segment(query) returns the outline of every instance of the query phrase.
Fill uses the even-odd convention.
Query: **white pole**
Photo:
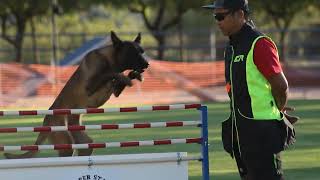
[[[198,160],[202,158],[198,156],[192,156],[188,157],[186,152],[182,152],[180,153],[165,153],[143,154],[121,155],[97,156],[72,157],[56,158],[58,157],[50,158],[41,158],[33,159],[32,161],[28,160],[21,159],[17,160],[0,160],[0,169],[26,168],[45,167],[51,167],[64,166],[62,167],[71,166],[86,166],[101,165],[124,164],[150,163],[171,162],[189,161]]]
[[[211,28],[210,33],[210,46],[211,58],[212,60],[216,60],[216,40],[215,29],[213,28]]]
[[[2,103],[4,100],[2,96],[3,96],[2,93],[2,78],[4,78],[0,76],[0,107],[4,106],[4,103]],[[2,75],[2,63],[0,63],[0,75]]]

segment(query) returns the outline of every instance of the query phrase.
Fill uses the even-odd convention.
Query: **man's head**
[[[216,20],[219,27],[223,33],[224,35],[229,36],[239,31],[245,22],[247,21],[249,12],[248,1],[246,0],[217,0],[213,2],[215,3],[208,5],[202,7],[213,11],[213,14]]]

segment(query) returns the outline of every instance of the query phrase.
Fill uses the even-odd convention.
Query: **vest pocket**
[[[230,154],[232,157],[232,150],[233,152],[232,147],[233,147],[232,144],[232,121],[231,114],[228,119],[224,120],[222,123],[222,130],[221,134],[224,150]]]
[[[296,142],[296,135],[295,130],[292,124],[284,117],[283,120],[279,121],[279,125],[281,130],[281,140],[282,150],[284,150],[288,148]]]

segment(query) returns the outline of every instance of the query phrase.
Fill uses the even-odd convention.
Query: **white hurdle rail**
[[[52,126],[30,127],[26,127],[4,128],[0,128],[0,133],[8,133],[27,132],[48,132],[69,131],[73,131],[94,130],[104,130],[125,129],[129,129],[148,128],[152,128],[169,127],[173,127],[194,126],[201,126],[201,121],[176,121],[172,122],[165,122],[143,123],[121,124],[111,124],[89,125],[82,125],[60,126]]]
[[[105,130],[128,129],[153,128],[163,128],[176,127],[195,126],[201,128],[201,137],[194,137],[175,139],[146,140],[142,141],[111,142],[80,144],[67,144],[45,145],[21,145],[14,146],[0,145],[0,152],[19,151],[33,151],[52,150],[75,149],[119,148],[142,146],[152,146],[178,144],[193,144],[191,143],[201,144],[201,156],[187,157],[185,153],[178,153],[161,155],[162,153],[151,154],[150,156],[160,156],[157,158],[150,158],[144,161],[136,160],[131,160],[127,162],[127,164],[134,163],[149,163],[153,162],[155,167],[157,163],[165,162],[170,163],[165,159],[169,158],[171,162],[178,162],[178,166],[182,161],[199,160],[202,162],[202,180],[209,180],[209,166],[208,143],[207,107],[200,104],[177,104],[175,105],[149,106],[139,107],[111,108],[98,108],[76,109],[63,109],[41,110],[27,110],[5,111],[0,111],[0,116],[25,116],[48,115],[63,115],[86,114],[108,113],[119,112],[130,112],[162,111],[196,109],[200,111],[200,121],[177,121],[161,122],[143,123],[121,124],[80,125],[66,126],[50,126],[28,127],[0,128],[0,133],[36,132],[78,131],[91,130]],[[88,165],[89,169],[94,165],[99,165],[100,164],[95,162],[104,162],[104,166],[108,164],[108,168],[112,164],[118,164],[113,160],[102,160],[100,159],[118,158],[118,156],[90,156],[86,157],[71,157],[65,158],[74,162],[80,161],[84,164]],[[14,171],[14,169],[24,168],[22,166],[37,167],[34,163],[29,164],[29,161],[25,161],[25,165],[19,164],[17,160],[0,160],[0,176],[3,177],[7,172],[2,173],[1,169],[6,169],[14,174],[20,174]],[[32,158],[35,159],[42,159],[38,162],[44,163],[48,160],[54,164],[58,162],[62,165],[68,166],[61,161],[54,158]],[[182,180],[186,179],[186,172],[180,171],[181,177],[178,178],[173,172],[171,177],[166,179],[177,179]],[[92,175],[79,176],[78,180],[97,179],[98,175],[90,174]],[[44,167],[50,168],[46,171],[54,172],[51,168],[58,165],[49,165],[50,163]],[[130,159],[131,155],[126,155],[120,158]],[[126,162],[126,160],[122,159],[120,165]],[[136,156],[141,158],[141,155],[132,155],[132,157]],[[65,178],[57,176],[60,180]],[[179,154],[184,154],[182,159]],[[91,159],[96,159],[94,164]],[[184,163],[183,168],[188,167]],[[14,177],[20,180],[18,175]],[[34,179],[35,176],[30,177],[30,179]],[[31,174],[32,169],[28,168]],[[149,157],[149,153],[144,155]],[[162,156],[170,156],[166,158]],[[98,166],[95,168],[99,170]]]
[[[173,144],[184,144],[197,143],[201,143],[201,138],[188,138],[184,139],[171,139],[157,140],[139,141],[117,142],[96,143],[84,144],[67,144],[45,145],[33,145],[11,146],[0,146],[0,151],[8,152],[11,151],[34,151],[51,150],[82,149],[89,149],[104,148],[117,147],[121,148],[125,147],[144,146],[166,145]]]
[[[0,111],[0,116],[23,116],[32,115],[30,116],[39,115],[61,115],[82,114],[94,114],[101,113],[122,112],[134,112],[155,111],[166,111],[171,110],[188,109],[192,109],[199,108],[202,106],[199,104],[178,104],[174,105],[152,106],[134,107],[112,108],[97,108],[75,109],[64,109],[42,110],[28,110],[6,111]]]

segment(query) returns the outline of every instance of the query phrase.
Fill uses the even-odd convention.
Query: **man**
[[[287,137],[285,137],[283,122],[283,112],[290,122],[296,122],[298,117],[289,116],[284,112],[292,108],[286,108],[288,93],[288,84],[281,67],[276,46],[271,39],[255,29],[254,25],[249,19],[249,9],[247,0],[216,0],[214,3],[203,7],[212,10],[218,26],[224,35],[229,37],[229,44],[225,51],[225,73],[227,86],[226,86],[231,102],[230,104],[231,114],[229,119],[223,122],[222,133],[222,137],[225,150],[230,153],[231,156],[235,158],[241,178],[245,180],[278,180],[283,179],[283,174],[281,169],[280,152],[284,149]]]

